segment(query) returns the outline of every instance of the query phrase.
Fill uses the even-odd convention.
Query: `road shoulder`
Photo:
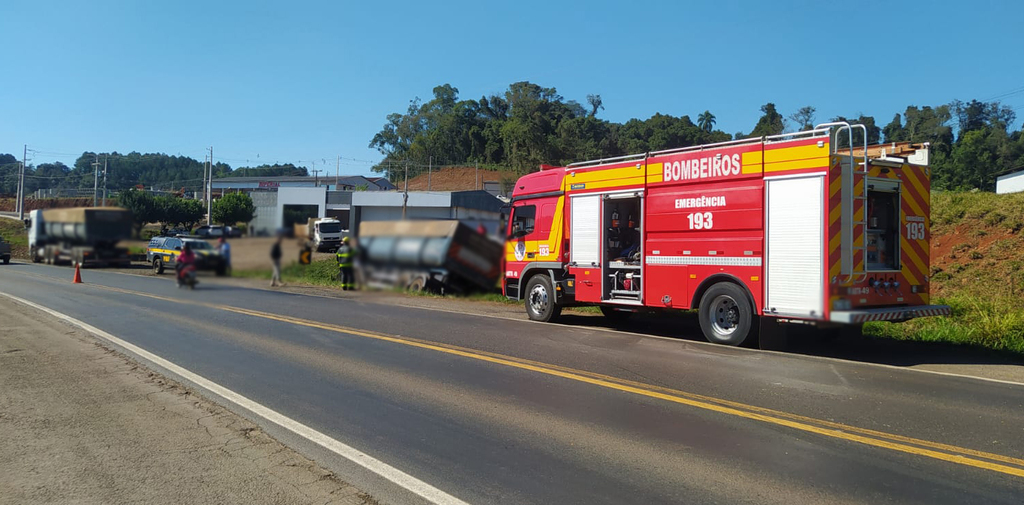
[[[0,418],[0,490],[0,503],[190,503],[257,504],[264,503],[371,504],[376,502],[356,488],[337,479],[334,474],[278,442],[250,422],[105,347],[84,332],[53,320],[48,316],[7,299],[0,299],[4,323],[0,330]]]

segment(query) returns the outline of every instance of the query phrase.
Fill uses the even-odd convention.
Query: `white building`
[[[1001,194],[1014,193],[1024,191],[1024,167],[1019,167],[1013,171],[997,176],[996,187],[996,193]]]

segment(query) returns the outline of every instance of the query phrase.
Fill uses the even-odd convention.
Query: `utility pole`
[[[203,174],[202,191],[201,193],[203,201],[205,202],[207,183],[207,172],[209,156],[207,153],[204,157]]]
[[[432,190],[431,189],[431,183],[432,161],[432,156],[428,157],[428,191]]]
[[[315,169],[311,171],[314,173],[315,180],[314,183],[314,187],[318,187],[318,173],[325,170],[317,170]]]
[[[102,202],[104,207],[106,207],[107,203],[107,158],[106,156],[104,160],[103,179],[103,193]]]
[[[19,215],[19,219],[24,220],[24,209],[25,191],[24,180],[27,161],[27,144],[24,144],[23,159],[20,172],[18,190],[18,203],[17,203]]]
[[[99,165],[98,159],[98,155],[95,155],[95,160],[92,164],[94,171],[94,182],[93,207],[97,207],[98,191]]]
[[[209,149],[209,176],[207,190],[207,225],[212,225],[212,186],[213,164],[213,149],[212,145]]]
[[[480,163],[476,162],[474,163],[475,169],[475,178],[476,182],[475,185],[475,189],[478,190],[480,189],[479,168],[478,164]]]
[[[403,220],[406,219],[407,210],[408,194],[408,158],[405,161],[405,185],[403,198],[402,217]]]
[[[338,189],[340,174],[340,159],[342,158],[338,154],[337,161],[336,173],[335,188],[336,192],[339,188]]]

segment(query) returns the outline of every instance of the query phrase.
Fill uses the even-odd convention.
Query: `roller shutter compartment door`
[[[572,197],[571,224],[570,261],[580,267],[600,267],[600,255],[601,245],[600,241],[601,203],[599,195]]]
[[[817,319],[823,317],[824,294],[823,225],[824,214],[823,195],[823,176],[766,180],[767,234],[766,269],[767,282],[766,293],[766,314]]]

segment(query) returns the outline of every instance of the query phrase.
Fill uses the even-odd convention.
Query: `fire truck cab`
[[[710,342],[741,345],[766,321],[799,322],[820,325],[855,325],[874,320],[902,321],[916,317],[949,314],[949,307],[929,305],[929,190],[928,145],[898,144],[854,147],[854,131],[867,132],[863,126],[829,122],[810,131],[661,151],[554,167],[542,166],[540,171],[519,178],[513,190],[505,258],[504,295],[522,301],[531,320],[552,321],[566,306],[597,305],[607,317],[622,319],[639,310],[697,309],[702,331]]]

